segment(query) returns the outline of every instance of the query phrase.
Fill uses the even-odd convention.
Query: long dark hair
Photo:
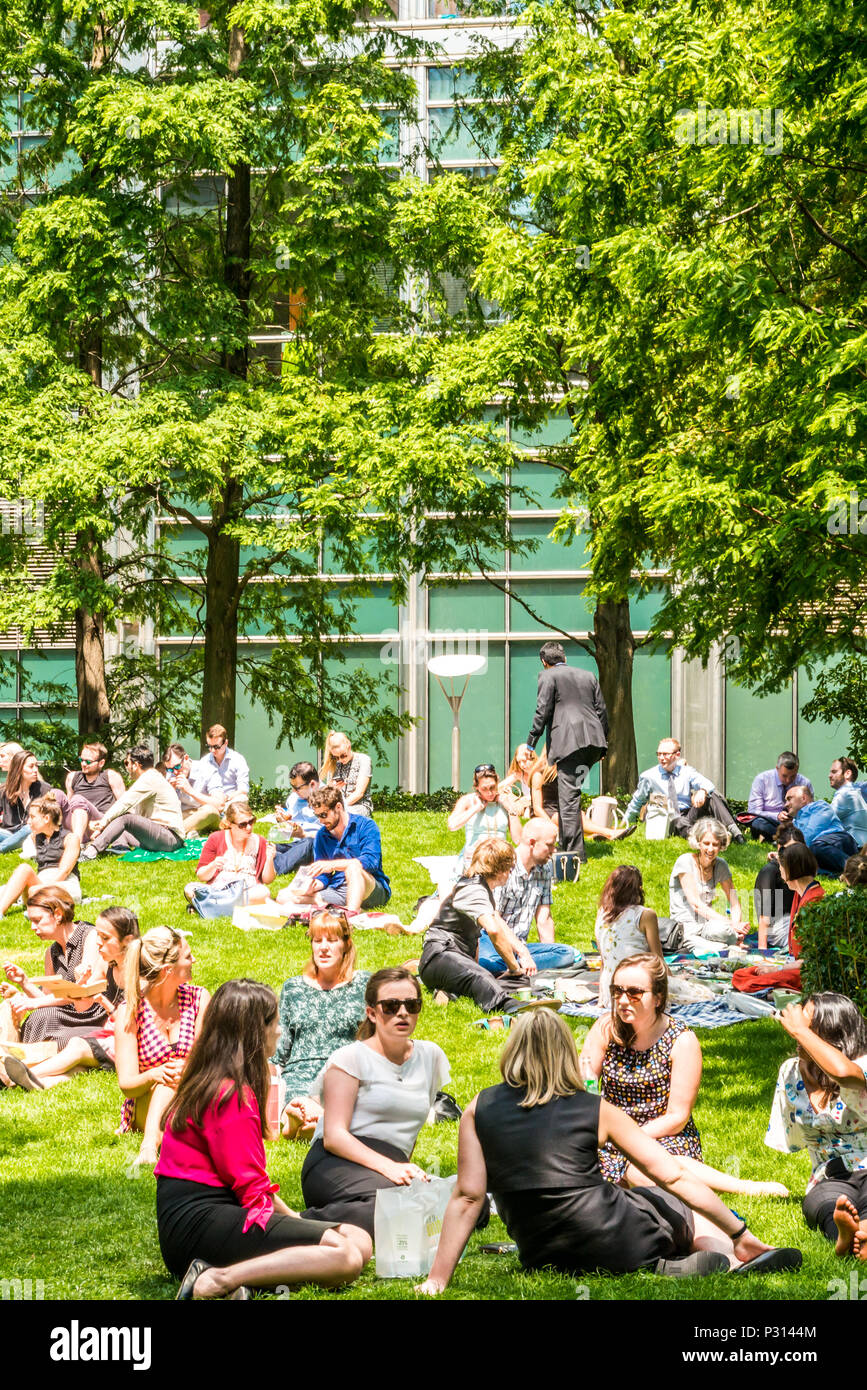
[[[31,752],[25,749],[13,756],[10,762],[6,781],[3,788],[3,792],[8,802],[24,801],[29,786],[24,786],[23,771],[25,763],[33,756]]]
[[[613,922],[626,908],[636,905],[644,906],[645,900],[641,873],[637,867],[630,865],[620,865],[610,873],[603,887],[599,902],[599,906],[602,912],[603,920],[608,923]]]
[[[193,1045],[175,1097],[163,1119],[163,1126],[179,1135],[189,1122],[199,1125],[211,1105],[224,1106],[235,1094],[242,1102],[245,1089],[251,1090],[257,1102],[263,1138],[269,1135],[266,1117],[266,1105],[270,1083],[270,1075],[266,1053],[267,1028],[272,1024],[278,1008],[277,996],[270,987],[248,979],[227,981],[217,989],[204,1014],[201,1033]]]
[[[854,1002],[847,996],[833,992],[820,992],[807,997],[802,1004],[812,1003],[814,1008],[809,1030],[851,1060],[867,1054],[867,1022]],[[816,1063],[799,1050],[801,1072],[808,1084],[824,1092],[828,1103],[839,1095],[839,1084],[818,1067]]]
[[[668,971],[665,962],[657,954],[643,953],[622,959],[614,970],[611,982],[612,986],[621,970],[633,967],[641,967],[646,971],[650,982],[649,986],[654,996],[656,1016],[658,1018],[664,1014],[668,1003]],[[633,1027],[623,1022],[619,1017],[612,998],[610,1019],[612,1036],[619,1045],[626,1048],[630,1047],[635,1039],[635,1031]]]
[[[412,984],[418,998],[421,999],[421,988],[417,977],[404,967],[391,967],[381,969],[373,974],[368,982],[365,992],[365,1006],[372,1008],[376,1006],[382,986],[407,981]],[[362,1041],[374,1036],[375,1027],[366,1016],[357,1030],[357,1039]]]

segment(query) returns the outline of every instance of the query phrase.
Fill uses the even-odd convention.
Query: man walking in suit
[[[589,770],[606,753],[608,737],[608,715],[598,681],[591,674],[566,665],[564,647],[558,642],[545,642],[539,652],[544,671],[539,675],[536,713],[526,743],[533,749],[544,729],[548,761],[557,767],[557,776],[561,848],[570,858],[563,867],[568,877],[578,877],[572,870],[574,861],[586,862],[581,813],[581,791]]]

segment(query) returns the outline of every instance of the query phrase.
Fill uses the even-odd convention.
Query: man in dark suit
[[[538,679],[537,709],[526,743],[533,749],[542,732],[546,730],[546,748],[548,761],[557,766],[557,774],[561,848],[571,860],[561,867],[566,877],[577,877],[573,870],[574,861],[586,862],[581,813],[581,791],[590,769],[606,753],[608,737],[608,715],[598,681],[591,674],[566,665],[563,646],[557,642],[545,642],[539,651],[543,669]]]

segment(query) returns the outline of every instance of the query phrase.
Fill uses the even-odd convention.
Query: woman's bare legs
[[[715,1169],[688,1156],[677,1155],[678,1159],[685,1171],[715,1191],[745,1195],[789,1197],[788,1189],[779,1183],[752,1181],[738,1178]],[[636,1187],[652,1185],[649,1179],[630,1163],[624,1173],[624,1180],[627,1186]]]
[[[19,897],[24,893],[26,902],[26,893],[28,888],[38,886],[39,882],[37,874],[29,864],[23,863],[16,867],[0,894],[0,917],[2,917]]]
[[[324,1233],[319,1246],[294,1246],[223,1268],[213,1267],[203,1272],[195,1282],[193,1297],[199,1299],[226,1297],[243,1285],[270,1288],[283,1284],[316,1283],[326,1288],[337,1287],[356,1279],[372,1254],[372,1243],[365,1231],[350,1225],[341,1225]]]
[[[64,1048],[52,1057],[28,1067],[30,1071],[41,1081],[44,1088],[48,1089],[69,1080],[72,1076],[81,1070],[95,1068],[98,1064],[85,1039],[73,1038]]]
[[[136,1127],[143,1129],[143,1138],[139,1153],[135,1161],[135,1167],[152,1167],[157,1163],[161,1138],[160,1122],[163,1114],[175,1096],[175,1089],[158,1083],[146,1096],[139,1098],[136,1104]]]

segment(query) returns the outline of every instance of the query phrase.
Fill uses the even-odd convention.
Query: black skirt
[[[320,1139],[312,1144],[303,1166],[301,1175],[302,1193],[308,1209],[303,1213],[304,1218],[350,1224],[359,1227],[373,1238],[377,1190],[395,1187],[391,1181],[378,1172],[328,1152]],[[407,1156],[397,1148],[382,1141],[366,1137],[361,1140],[367,1147],[397,1163],[407,1163]]]
[[[319,1244],[325,1232],[335,1226],[336,1222],[314,1221],[274,1212],[264,1228],[254,1222],[245,1233],[243,1227],[248,1214],[230,1188],[210,1186],[183,1179],[157,1177],[157,1218],[160,1247],[167,1269],[180,1280],[194,1259],[204,1259],[208,1264],[223,1267],[294,1246]]]

